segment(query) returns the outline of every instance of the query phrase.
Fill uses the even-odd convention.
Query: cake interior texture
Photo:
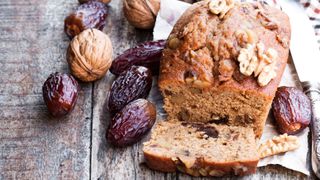
[[[221,86],[218,88],[212,88],[208,91],[203,91],[196,88],[188,87],[173,87],[166,91],[165,90],[164,107],[168,115],[168,119],[176,119],[181,121],[194,122],[205,122],[231,125],[236,126],[243,126],[253,128],[259,138],[263,130],[264,125],[272,100],[268,97],[262,96],[254,91],[241,91],[227,86],[223,87]]]
[[[206,176],[211,174],[211,176],[221,176],[226,174],[230,174],[242,175],[254,172],[259,158],[256,149],[256,142],[254,133],[251,128],[240,127],[212,124],[194,123],[169,121],[171,122],[160,122],[152,132],[150,141],[144,143],[143,150],[147,164],[154,169],[166,172],[172,172],[177,169],[194,176]]]

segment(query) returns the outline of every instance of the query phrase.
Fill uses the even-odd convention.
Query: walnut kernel
[[[255,77],[258,77],[257,81],[260,86],[264,86],[268,84],[272,79],[276,77],[276,65],[277,51],[271,48],[267,49],[267,51],[265,51],[265,47],[263,43],[260,42],[256,44],[250,44],[248,43],[245,48],[242,48],[239,53],[238,60],[239,62],[240,72],[246,76],[251,76],[253,72]]]
[[[230,9],[234,7],[234,1],[232,0],[211,0],[209,4],[209,8],[210,12],[216,15],[219,15],[219,18],[222,19]]]
[[[174,49],[175,49],[179,46],[180,42],[180,40],[176,37],[174,37],[168,40],[168,44],[169,48]]]
[[[260,158],[264,158],[268,156],[274,155],[297,149],[300,145],[297,137],[295,136],[288,136],[287,134],[283,134],[283,135],[273,137],[273,138],[268,140],[264,143],[259,146],[258,151],[260,155]]]

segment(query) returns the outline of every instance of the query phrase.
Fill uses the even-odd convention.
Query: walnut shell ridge
[[[150,29],[154,26],[157,14],[160,8],[160,0],[124,0],[123,3],[123,11],[126,18],[130,24],[137,28],[144,29]]]
[[[96,29],[87,29],[78,35],[74,37],[69,46],[67,52],[67,60],[72,74],[76,77],[82,81],[87,82],[91,82],[99,79],[103,77],[106,73],[110,67],[112,62],[112,54],[113,50],[111,40],[107,35],[100,31]]]

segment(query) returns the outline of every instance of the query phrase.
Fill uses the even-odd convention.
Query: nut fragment
[[[278,33],[276,36],[276,40],[282,45],[282,47],[286,48],[290,45],[288,45],[288,41],[287,38],[282,38]]]
[[[200,80],[196,80],[193,82],[193,86],[197,88],[202,89],[206,88],[210,86],[210,82],[208,82]]]
[[[288,136],[287,134],[283,134],[283,135],[273,137],[273,138],[268,140],[264,143],[259,146],[258,150],[260,157],[260,158],[264,158],[268,156],[274,155],[297,149],[300,145],[297,137],[295,136]]]
[[[277,91],[272,105],[272,109],[276,124],[279,131],[281,133],[295,134],[300,132],[308,126],[311,120],[311,103],[308,97],[300,90],[296,88],[292,87],[279,87]]]
[[[168,44],[169,48],[174,49],[175,49],[179,46],[180,42],[180,40],[176,37],[172,37],[174,38],[169,39]]]
[[[273,20],[270,18],[269,18],[267,14],[261,10],[259,10],[257,14],[257,19],[259,19],[261,24],[267,29],[271,30],[275,30],[278,29],[278,23],[277,23]]]
[[[255,55],[255,45],[251,44],[247,44],[246,48],[242,48],[240,51],[238,58],[240,70],[241,73],[247,76],[250,76],[256,68],[256,67],[258,64],[258,60],[256,56]]]
[[[220,177],[224,175],[226,173],[220,170],[216,170],[212,169],[214,170],[210,170],[209,175],[211,176]]]
[[[270,64],[264,67],[258,78],[258,83],[260,86],[264,86],[268,84],[272,79],[276,77],[276,68],[275,63],[271,63],[273,64]]]
[[[200,170],[199,168],[199,173],[203,176],[207,176],[208,174],[208,173],[205,169],[201,168]]]
[[[260,63],[258,67],[258,70],[256,70],[255,75],[259,74],[258,80],[258,84],[261,86],[264,86],[268,84],[271,80],[272,79],[276,77],[276,59],[278,55],[277,52],[278,51],[273,50],[275,49],[269,48],[262,57],[264,58],[260,59]],[[259,67],[260,69],[262,65],[262,70],[263,71],[259,72]]]
[[[112,45],[110,40],[108,36],[102,32],[98,30],[94,29],[89,29],[84,31],[75,37],[71,42],[68,48],[67,53],[67,60],[69,64],[69,67],[73,75],[83,81],[88,82],[94,81],[101,78],[105,75],[107,71],[110,67],[112,62]]]
[[[209,8],[210,12],[216,15],[219,15],[219,18],[222,19],[230,9],[234,7],[234,1],[232,0],[211,0],[209,4]]]
[[[237,41],[242,47],[246,47],[244,46],[249,43],[249,44],[253,44],[257,43],[258,39],[258,38],[255,32],[249,29],[244,29],[246,30],[237,30],[235,33],[236,39],[237,37]]]
[[[123,11],[125,16],[130,24],[137,28],[146,29],[150,29],[154,26],[156,18],[156,16],[160,8],[160,0],[124,0],[123,3]]]
[[[231,79],[236,65],[235,64],[232,60],[228,59],[220,61],[219,62],[219,66],[218,70],[220,74],[219,77],[219,81],[227,81]]]
[[[185,72],[184,74],[185,82],[188,84],[192,84],[196,79],[197,81],[197,76],[196,72],[192,70],[189,70]]]
[[[241,73],[247,76],[251,76],[253,72],[256,78],[258,75],[258,77],[257,81],[260,86],[264,86],[268,84],[272,79],[276,77],[276,65],[277,51],[271,48],[270,48],[266,51],[265,52],[265,47],[263,43],[260,42],[256,44],[247,44],[245,48],[243,48],[240,50],[238,58],[240,70]]]

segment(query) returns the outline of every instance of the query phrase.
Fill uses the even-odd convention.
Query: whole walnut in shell
[[[125,16],[130,24],[137,28],[146,29],[150,29],[154,26],[156,18],[156,16],[160,8],[160,0],[124,0],[123,3],[123,11]]]
[[[79,79],[85,82],[89,82],[94,81],[103,77],[106,73],[110,67],[112,62],[112,52],[113,50],[110,38],[102,32],[96,29],[87,29],[78,35],[74,37],[69,46],[67,52],[67,59],[72,74]]]

